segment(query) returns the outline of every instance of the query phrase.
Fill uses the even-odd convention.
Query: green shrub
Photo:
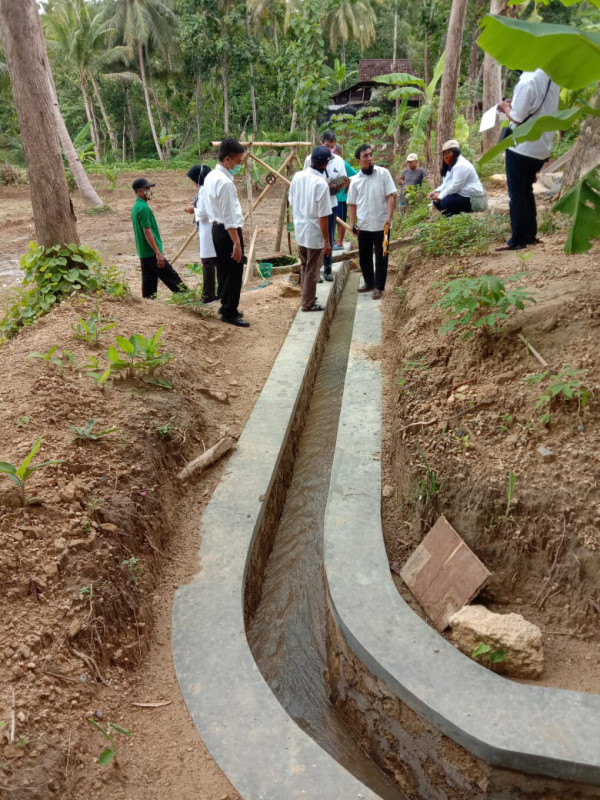
[[[432,256],[452,255],[483,254],[487,252],[490,243],[502,237],[508,228],[508,217],[504,215],[492,214],[460,214],[450,217],[440,216],[434,220],[423,225],[417,232],[416,239],[422,246],[425,253]]]
[[[511,308],[524,309],[525,304],[536,302],[529,289],[522,288],[506,289],[506,283],[518,281],[528,273],[519,273],[504,279],[489,275],[483,275],[476,278],[456,278],[444,284],[440,283],[434,284],[441,288],[442,298],[433,305],[449,313],[451,318],[441,327],[442,332],[450,332],[459,327],[466,330],[464,338],[471,336],[478,330],[487,335],[491,334],[491,329],[501,327],[502,321],[508,317]]]
[[[16,334],[21,327],[30,325],[40,316],[46,313],[58,302],[76,292],[106,292],[114,296],[121,297],[128,294],[129,290],[120,273],[113,267],[103,268],[98,252],[88,247],[71,244],[62,246],[43,247],[32,241],[27,252],[21,259],[21,268],[24,273],[23,287],[16,290],[16,301],[0,319],[0,337],[8,338]]]

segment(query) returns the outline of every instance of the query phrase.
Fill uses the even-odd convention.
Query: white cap
[[[418,155],[415,153],[410,153],[407,157],[405,162],[416,161],[418,160]]]
[[[455,148],[460,149],[460,145],[458,141],[454,139],[452,139],[445,142],[442,147],[442,152],[446,150],[449,150]]]

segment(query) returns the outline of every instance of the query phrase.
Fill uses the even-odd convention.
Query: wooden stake
[[[519,333],[518,338],[525,344],[528,349],[532,354],[539,362],[543,366],[547,368],[550,367],[548,363],[533,347],[529,342],[523,335]]]
[[[257,227],[253,232],[249,250],[248,252],[246,266],[245,264],[242,283],[242,287],[245,285],[251,272],[254,260],[254,255],[256,242],[259,229]]]
[[[213,446],[187,464],[178,474],[178,479],[182,481],[186,479],[194,473],[201,472],[216,462],[224,455],[237,446],[237,441],[227,433]]]
[[[254,204],[252,210],[255,210],[262,201],[268,192],[274,184],[267,183],[265,187],[262,191],[257,200]],[[283,170],[287,167],[293,157],[290,153],[279,168],[279,170],[275,173],[278,177],[282,177],[281,172]],[[247,212],[243,220],[246,221],[249,215],[249,212]]]
[[[312,143],[307,141],[287,142],[255,142],[257,141],[245,142],[241,141],[242,146],[246,147],[250,145],[257,147],[264,147],[283,148],[303,146],[310,147]],[[210,143],[214,147],[219,147],[221,141],[214,141]]]
[[[251,145],[245,157],[246,179],[246,187],[248,207],[247,215],[249,219],[250,229],[251,236],[254,232],[253,205],[252,178],[251,175],[251,166],[249,163],[249,157],[251,154]]]
[[[181,247],[173,259],[170,260],[170,264],[173,265],[188,246],[194,237],[198,235],[198,230],[194,227],[194,229],[185,242]]]

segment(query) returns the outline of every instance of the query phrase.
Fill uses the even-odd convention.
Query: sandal
[[[309,308],[305,309],[303,307],[302,311],[306,312],[319,311],[323,311],[324,307],[317,303],[313,303]]]

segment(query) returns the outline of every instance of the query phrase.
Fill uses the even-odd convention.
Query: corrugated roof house
[[[356,84],[332,95],[332,104],[328,107],[331,112],[346,106],[362,107],[370,98],[373,90],[378,84],[373,80],[376,76],[400,72],[415,74],[410,59],[397,59],[394,63],[394,59],[362,59],[359,65],[359,78]]]

